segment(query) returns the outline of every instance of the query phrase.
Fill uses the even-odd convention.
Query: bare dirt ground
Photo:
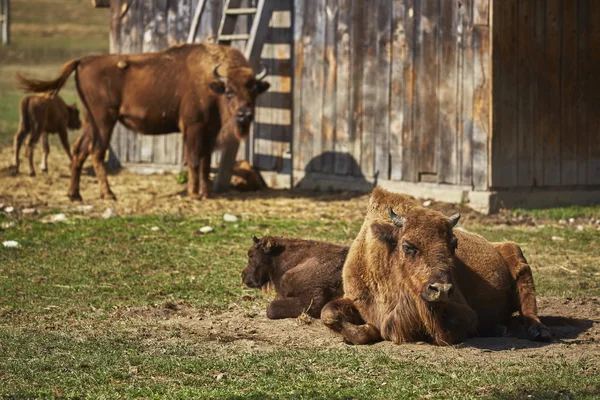
[[[298,319],[270,320],[266,318],[264,308],[255,303],[248,307],[243,302],[252,300],[253,296],[243,296],[239,304],[231,304],[226,312],[214,313],[198,310],[186,303],[167,303],[153,307],[142,307],[118,309],[112,315],[112,323],[150,345],[155,341],[165,341],[164,335],[177,336],[172,339],[202,351],[221,353],[225,356],[232,353],[270,351],[283,348],[290,349],[332,349],[345,347],[341,337],[328,330],[320,321],[304,315]],[[395,345],[390,342],[383,342],[368,346],[357,346],[356,349],[374,349],[383,351],[399,359],[416,359],[435,355],[436,360],[453,360],[488,363],[496,361],[519,361],[539,359],[547,360],[562,359],[573,361],[583,358],[600,360],[600,298],[567,299],[547,297],[538,299],[539,313],[544,323],[548,325],[554,335],[551,343],[540,343],[527,340],[523,328],[515,318],[507,336],[500,338],[473,338],[459,345],[442,348],[426,344],[413,344]],[[595,373],[600,373],[600,365]]]

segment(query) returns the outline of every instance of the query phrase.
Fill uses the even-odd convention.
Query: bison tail
[[[21,101],[20,106],[20,120],[19,131],[29,132],[29,131],[31,127],[29,115],[29,102],[30,98],[29,96],[25,96]]]
[[[20,83],[20,88],[26,91],[39,93],[42,92],[49,92],[56,94],[60,91],[73,71],[76,69],[80,62],[80,59],[76,59],[70,61],[63,66],[61,73],[56,79],[47,81],[26,78],[19,73],[16,74],[16,78]]]

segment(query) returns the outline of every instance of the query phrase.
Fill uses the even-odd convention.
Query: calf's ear
[[[259,239],[255,236],[252,237],[254,243],[256,244],[261,240]]]
[[[372,232],[377,239],[391,246],[391,247],[395,247],[397,243],[397,239],[398,229],[393,225],[378,223],[374,223],[376,224],[371,225]]]
[[[214,81],[209,83],[209,85],[211,89],[212,90],[219,95],[224,93],[225,91],[225,85],[223,82],[219,81]]]

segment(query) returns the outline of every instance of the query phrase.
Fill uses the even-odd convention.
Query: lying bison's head
[[[68,120],[67,125],[69,129],[76,130],[81,128],[81,121],[79,117],[79,111],[75,102],[74,104],[67,105],[68,115]]]
[[[267,70],[265,69],[255,76],[254,72],[248,67],[228,68],[226,76],[221,76],[218,71],[221,64],[216,64],[213,71],[213,76],[217,79],[210,84],[211,89],[216,93],[223,96],[231,117],[235,119],[235,122],[238,128],[236,134],[239,135],[238,139],[242,139],[248,134],[250,125],[254,118],[256,99],[258,95],[268,90],[271,85],[263,80],[267,74]]]
[[[375,237],[385,243],[388,251],[392,274],[396,275],[394,279],[406,285],[414,296],[420,296],[428,303],[446,302],[451,298],[454,292],[452,270],[454,254],[458,245],[457,239],[452,230],[457,223],[460,217],[458,213],[448,218],[436,211],[420,208],[414,208],[405,215],[399,216],[389,207],[388,209],[392,224],[375,223],[371,227]]]
[[[255,236],[253,236],[254,245],[248,250],[248,262],[246,267],[242,273],[242,280],[249,288],[261,288],[270,281],[270,272],[273,268],[273,256],[277,255],[281,253],[282,247],[278,245],[273,238],[267,236],[259,239]]]

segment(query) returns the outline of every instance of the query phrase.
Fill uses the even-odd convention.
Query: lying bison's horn
[[[259,241],[259,239],[255,236],[252,237],[254,243],[257,244]]]
[[[449,217],[449,219],[453,227],[457,224],[461,216],[460,213],[457,213]]]
[[[227,78],[225,77],[220,76],[218,72],[218,68],[219,68],[221,64],[219,63],[217,63],[214,68],[213,72],[213,76],[218,79],[224,83],[228,82],[227,81]]]
[[[267,68],[263,66],[262,70],[256,76],[256,80],[260,81],[264,79],[267,75],[268,74],[268,70]]]
[[[396,214],[395,213],[391,207],[388,207],[388,211],[392,221],[396,227],[397,226],[398,228],[402,228],[405,223],[405,218]]]

